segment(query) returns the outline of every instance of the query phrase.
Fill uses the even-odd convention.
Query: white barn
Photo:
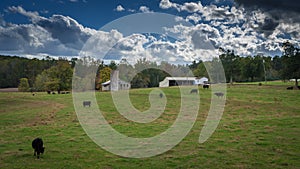
[[[204,77],[203,77],[199,79],[196,77],[166,77],[164,80],[159,83],[159,87],[163,87],[178,86],[185,86],[196,85],[200,85],[208,82],[208,78]]]

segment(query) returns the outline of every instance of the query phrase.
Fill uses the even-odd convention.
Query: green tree
[[[39,74],[35,80],[36,81],[34,86],[38,89],[36,90],[58,90],[56,91],[65,90],[70,90],[71,88],[72,82],[73,70],[71,67],[71,66],[68,61],[64,60],[59,60],[57,64],[57,65],[51,67],[51,68],[44,70],[40,75]]]
[[[257,56],[251,57],[253,56],[247,56],[241,60],[241,68],[243,77],[248,81],[261,80],[263,79],[264,72],[263,63],[264,65],[263,59],[261,56]]]
[[[298,79],[300,79],[300,51],[298,48],[294,47],[294,45],[287,41],[288,42],[284,42],[282,46],[284,50],[284,54],[282,57],[283,68],[281,74],[282,78],[285,79],[295,79],[295,88],[298,88]]]
[[[232,84],[235,79],[239,76],[240,70],[239,61],[240,61],[238,56],[234,54],[234,51],[232,50],[227,50],[225,51],[224,49],[220,48],[220,51],[224,52],[219,57],[222,62],[225,73],[226,79],[229,79],[230,84]]]
[[[132,79],[131,83],[131,87],[134,88],[144,88],[148,87],[148,86],[150,82],[150,78],[144,74],[143,73],[139,73]]]
[[[205,66],[205,62],[200,61],[202,62],[198,64],[196,69],[193,70],[194,77],[195,76],[200,78],[203,77],[208,77],[208,74]]]
[[[44,91],[48,90],[46,84],[46,82],[50,81],[49,76],[47,72],[48,71],[44,71],[36,77],[34,85],[33,85],[36,91]]]
[[[116,65],[115,61],[111,61],[109,65],[107,65],[111,68],[109,69],[116,70],[117,68],[117,63]]]
[[[28,79],[26,78],[21,78],[20,81],[18,88],[18,90],[22,92],[26,92],[29,91],[29,86]]]

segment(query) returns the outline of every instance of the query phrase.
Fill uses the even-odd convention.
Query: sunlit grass
[[[98,146],[85,134],[78,121],[73,106],[71,95],[48,95],[44,93],[36,93],[35,97],[28,93],[0,93],[0,168],[287,168],[300,168],[300,162],[300,94],[297,90],[288,91],[285,86],[271,82],[275,85],[232,85],[227,90],[227,98],[225,110],[221,121],[217,129],[209,140],[202,144],[198,143],[199,135],[209,109],[211,95],[210,90],[200,89],[200,108],[197,120],[193,128],[184,140],[168,152],[151,158],[135,159],[119,157],[104,150]],[[98,104],[108,122],[118,131],[131,137],[150,137],[165,131],[176,119],[180,106],[180,100],[178,88],[164,88],[163,91],[166,95],[168,100],[166,110],[159,118],[148,124],[141,124],[130,121],[119,114],[114,107],[110,92],[96,93]],[[150,107],[148,96],[152,89],[137,89],[130,91],[131,102],[138,110],[143,111]],[[33,150],[30,142],[36,137],[42,137],[45,143],[45,153],[39,161],[33,157]]]

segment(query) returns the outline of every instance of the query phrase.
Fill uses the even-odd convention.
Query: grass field
[[[197,121],[191,131],[183,141],[172,149],[160,155],[148,158],[138,159],[119,157],[100,148],[85,134],[78,121],[73,106],[71,95],[48,95],[44,93],[36,93],[35,97],[28,93],[0,93],[0,168],[124,168],[300,168],[300,91],[296,90],[287,91],[282,85],[232,85],[227,90],[227,98],[225,110],[220,124],[210,139],[202,145],[198,143],[199,135],[210,106],[210,90],[200,89],[200,108]],[[167,129],[174,121],[180,107],[180,99],[177,88],[164,88],[164,92],[168,98],[168,102],[165,113],[155,121],[148,124],[138,124],[127,120],[116,112],[109,92],[97,93],[97,101],[107,120],[116,130],[132,137],[148,137],[153,136]],[[148,95],[152,89],[130,90],[130,98],[136,108],[142,111],[149,108]],[[43,138],[46,147],[44,155],[38,161],[33,155],[33,150],[31,146],[31,141],[38,136]]]
[[[243,84],[254,85],[258,85],[260,83],[263,85],[270,85],[274,86],[272,85],[281,86],[294,86],[295,84],[295,82],[293,81],[287,81],[278,80],[274,81],[267,81],[253,82],[249,82],[235,83],[238,84]]]

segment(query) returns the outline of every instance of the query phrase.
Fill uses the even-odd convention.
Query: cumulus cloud
[[[166,0],[162,0],[160,8],[165,9],[174,8],[181,12],[185,11],[192,14],[185,16],[184,20],[193,22],[196,26],[183,28],[179,26],[173,28],[172,32],[181,33],[188,39],[189,38],[194,47],[203,47],[196,41],[200,38],[207,38],[216,48],[218,46],[233,50],[240,55],[251,55],[262,52],[268,54],[280,53],[280,43],[287,40],[294,42],[299,45],[300,31],[299,2],[285,1],[281,0],[272,2],[255,0],[254,1],[236,0],[240,5],[233,4],[233,6],[220,6],[216,3],[212,3],[208,5],[202,5],[200,1],[198,3],[192,2],[178,3],[174,3]],[[200,34],[206,34],[206,37],[205,37]]]
[[[24,10],[21,6],[10,6],[12,7],[8,7],[8,10],[11,12],[18,13],[22,15],[26,16],[32,20],[33,21],[40,19],[42,17],[40,17],[38,12],[32,12]]]
[[[32,24],[24,25],[14,25],[12,24],[7,27],[0,27],[0,40],[1,44],[6,44],[0,46],[0,50],[9,53],[15,53],[16,51],[20,54],[32,54],[45,53],[49,55],[60,56],[67,56],[76,55],[76,50],[72,48],[68,48],[56,39],[53,39],[49,33],[44,29],[38,26]]]
[[[71,17],[60,15],[53,15],[48,18],[42,17],[36,12],[27,11],[21,7],[9,7],[10,12],[15,12],[28,17],[32,23],[28,24],[6,24],[6,26],[0,26],[0,41],[2,45],[0,46],[0,50],[9,53],[16,53],[16,51],[21,55],[46,53],[46,54],[54,56],[78,56],[80,51],[87,41],[90,38],[95,35],[100,37],[102,42],[101,46],[102,45],[108,45],[114,42],[114,40],[119,39],[123,36],[116,31],[106,32],[99,31],[92,29],[84,27]]]
[[[299,1],[287,0],[265,1],[254,0],[250,1],[244,0],[235,0],[236,3],[246,9],[250,14],[254,11],[262,11],[266,16],[261,24],[258,24],[257,29],[258,31],[262,32],[267,36],[271,35],[274,30],[282,23],[292,26],[292,25],[300,23],[300,16],[299,18],[300,13],[299,8],[300,10],[300,3]]]
[[[122,5],[118,5],[115,10],[119,12],[126,10],[125,9]]]
[[[197,3],[192,2],[188,2],[184,3],[181,7],[181,10],[184,10],[192,13],[193,12],[197,12],[202,10],[203,8],[203,7],[200,1]]]
[[[279,44],[288,39],[293,43],[299,43],[300,33],[300,23],[294,18],[283,20],[293,13],[298,13],[291,8],[292,12],[286,13],[282,13],[283,16],[277,17],[269,11],[264,8],[253,8],[253,10],[246,9],[242,5],[238,7],[232,6],[202,5],[201,2],[188,2],[181,4],[174,3],[169,0],[160,0],[159,8],[168,9],[172,8],[185,14],[174,18],[179,24],[169,28],[165,28],[166,34],[160,37],[151,35],[135,34],[125,37],[121,33],[116,30],[105,32],[87,28],[83,26],[71,17],[60,15],[53,15],[47,18],[40,16],[38,12],[27,11],[19,6],[13,6],[8,8],[9,11],[23,15],[29,18],[31,24],[16,25],[18,24],[5,24],[5,21],[0,21],[4,23],[0,28],[0,48],[1,51],[7,51],[23,53],[27,55],[44,53],[57,56],[75,56],[79,54],[82,56],[102,56],[106,55],[106,59],[118,59],[123,58],[132,63],[136,62],[141,57],[154,61],[167,61],[180,64],[192,61],[196,59],[207,60],[216,55],[218,47],[233,50],[238,54],[243,56],[256,54],[261,52],[266,53],[278,52],[281,48]],[[173,33],[180,36],[181,40],[170,40],[165,36]],[[138,10],[142,12],[152,12],[147,6],[140,6]],[[194,22],[193,26],[186,26],[179,23],[185,20]],[[119,11],[126,10],[120,5],[114,10]],[[282,10],[281,7],[276,7],[277,11]]]
[[[144,13],[148,13],[153,11],[150,11],[149,7],[145,6],[140,6],[139,11],[143,12]]]
[[[75,20],[69,17],[60,15],[54,15],[49,18],[43,18],[35,22],[35,24],[43,28],[49,32],[53,38],[58,40],[63,44],[69,47],[71,47],[79,50],[86,41],[95,31],[91,29],[87,28],[85,28],[81,25]]]
[[[179,12],[180,10],[180,6],[178,4],[170,2],[169,0],[161,0],[159,6],[159,7],[163,9],[176,8]]]

